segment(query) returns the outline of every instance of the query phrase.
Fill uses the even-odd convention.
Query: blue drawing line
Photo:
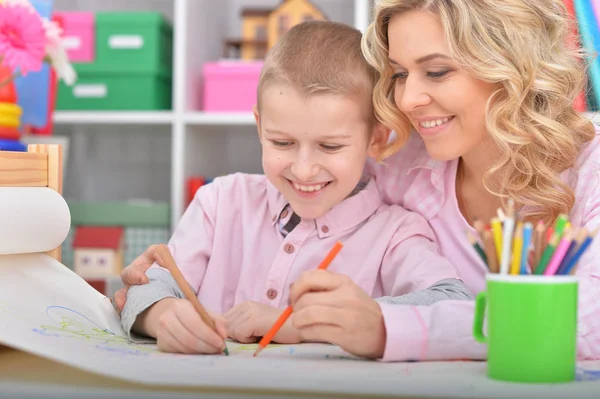
[[[108,352],[132,356],[130,355],[141,356],[148,356],[151,352],[141,350],[134,347],[133,348],[129,347],[121,347],[107,346],[108,342],[106,342],[95,346],[95,348]]]
[[[289,350],[289,355],[292,355],[294,352],[294,347],[290,347]]]
[[[40,329],[34,328],[33,331],[42,335],[52,337],[60,337],[60,335],[55,333],[51,333],[45,328]]]
[[[54,321],[58,323],[61,321],[57,321],[53,319],[49,312],[53,308],[66,310],[70,312],[74,313],[80,316],[88,321],[95,326],[99,330],[105,333],[112,334],[110,335],[114,335],[116,334],[108,329],[103,328],[94,322],[86,316],[76,311],[66,307],[53,305],[54,306],[49,306],[46,308],[46,312],[49,317]]]

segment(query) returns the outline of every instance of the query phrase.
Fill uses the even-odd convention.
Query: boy
[[[448,261],[437,254],[433,233],[424,218],[399,207],[383,205],[374,179],[362,174],[367,156],[378,157],[387,142],[388,132],[375,121],[371,97],[376,74],[360,53],[361,32],[342,24],[313,21],[296,26],[283,36],[267,56],[260,79],[255,114],[262,151],[264,176],[239,174],[223,177],[200,189],[182,218],[168,246],[183,274],[203,305],[213,312],[218,334],[208,328],[182,294],[166,269],[154,266],[148,270],[149,284],[130,288],[121,319],[125,330],[156,337],[160,350],[187,353],[213,353],[221,351],[227,336],[246,343],[265,333],[287,305],[288,287],[303,272],[314,269],[336,241],[341,240],[346,245],[328,269],[347,275],[372,297],[405,295],[405,302],[428,304],[441,298],[466,299],[471,297]],[[275,342],[298,343],[303,339],[288,321],[275,338]],[[365,341],[364,356],[375,353]],[[382,326],[374,326],[374,334],[383,333]]]

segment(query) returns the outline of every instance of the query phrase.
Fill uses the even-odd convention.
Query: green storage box
[[[58,110],[166,110],[171,109],[172,86],[170,78],[161,75],[108,73],[99,72],[95,73],[81,72],[76,63],[75,68],[79,77],[73,86],[67,86],[64,82],[60,82],[58,90],[56,108]]]
[[[103,202],[84,202],[68,201],[72,225],[107,226],[122,226],[130,228],[134,227],[139,228],[169,228],[170,224],[170,208],[168,203],[164,202],[121,202],[117,201]]]
[[[120,72],[143,73],[172,75],[173,31],[172,27],[159,12],[98,12],[95,19],[96,29],[95,69],[101,69],[106,72]]]

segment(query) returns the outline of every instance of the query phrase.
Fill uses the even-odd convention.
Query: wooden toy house
[[[122,227],[96,227],[80,226],[76,228],[73,244],[73,248],[74,252],[73,257],[74,271],[84,279],[120,275],[123,268],[124,240],[124,231]]]
[[[267,52],[277,41],[277,40],[293,26],[300,23],[311,20],[323,20],[327,18],[322,11],[309,0],[282,0],[281,4],[275,9],[265,9],[247,8],[242,11],[242,40],[226,40],[225,55],[227,58],[229,48],[234,47],[239,49],[241,59],[246,60],[263,59]]]

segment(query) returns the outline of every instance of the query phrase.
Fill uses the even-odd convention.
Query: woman
[[[373,96],[379,118],[396,133],[384,165],[371,165],[387,202],[400,204],[425,216],[438,236],[440,250],[455,266],[463,280],[474,293],[485,287],[485,266],[464,237],[476,219],[489,220],[508,199],[512,199],[526,220],[552,223],[561,212],[569,214],[572,225],[593,230],[600,225],[600,162],[600,142],[590,121],[573,111],[572,104],[586,81],[578,54],[567,46],[568,24],[562,0],[532,1],[523,0],[379,0],[375,10],[375,19],[364,36],[363,47],[365,57],[382,73]],[[367,340],[380,351],[371,355],[388,360],[438,360],[462,358],[484,359],[487,349],[472,339],[473,302],[444,300],[426,308],[393,304],[393,297],[379,305],[344,276],[322,271],[308,272],[292,286],[290,299],[294,309],[293,324],[304,338],[332,342],[355,354]],[[600,252],[597,239],[580,263],[577,273],[580,277],[578,358],[600,358],[600,262],[593,258]],[[374,336],[371,326],[385,324],[382,334]]]

